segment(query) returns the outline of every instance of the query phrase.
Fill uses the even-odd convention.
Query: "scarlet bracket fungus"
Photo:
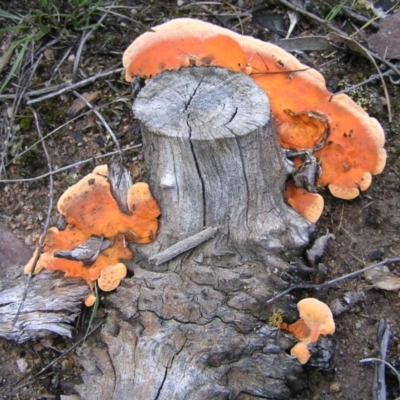
[[[295,345],[291,350],[291,355],[298,358],[298,359],[303,365],[307,362],[311,355],[307,347],[307,344],[317,342],[320,335],[332,335],[335,331],[335,325],[332,313],[329,307],[324,303],[314,298],[307,298],[300,301],[297,305],[299,311],[300,319],[292,324],[281,323],[280,328],[291,332],[300,342]]]
[[[160,211],[157,202],[152,196],[147,183],[137,183],[128,189],[126,203],[131,215],[125,214],[120,210],[116,201],[111,194],[110,185],[107,179],[107,166],[98,166],[93,172],[71,187],[60,197],[58,204],[58,211],[65,216],[67,224],[64,230],[60,230],[54,227],[48,229],[44,237],[43,250],[36,263],[35,274],[44,269],[64,272],[66,277],[79,277],[85,280],[92,290],[94,281],[98,280],[100,289],[107,291],[113,290],[118,286],[121,279],[126,276],[126,267],[120,260],[130,260],[133,256],[127,245],[126,240],[134,241],[138,243],[148,243],[154,239],[158,229],[158,218]],[[38,255],[37,249],[25,268],[25,273],[31,273],[35,261]],[[90,293],[85,300],[85,305],[93,305],[95,301],[94,293]]]
[[[307,219],[312,222],[317,222],[321,215],[323,210],[324,204],[324,200],[322,196],[317,193],[311,193],[303,188],[296,188],[293,182],[288,182],[286,189],[286,193],[288,204],[292,206],[298,213],[302,215]]]
[[[67,190],[60,198],[57,205],[59,213],[65,216],[67,223],[73,226],[87,235],[97,235],[110,238],[122,233],[126,235],[128,239],[140,243],[148,243],[154,240],[158,227],[158,218],[160,210],[156,201],[151,195],[148,185],[142,182],[137,183],[129,189],[127,202],[131,215],[123,214],[111,193],[106,171],[104,167],[97,167],[94,172],[88,175]]]
[[[148,78],[168,69],[176,69],[201,65],[218,66],[249,74],[254,80],[268,94],[280,142],[283,147],[311,151],[319,160],[323,171],[317,180],[318,185],[327,187],[334,196],[344,199],[352,199],[371,185],[371,175],[381,173],[386,163],[386,153],[384,149],[384,132],[376,119],[369,117],[365,111],[344,94],[334,95],[327,90],[323,76],[315,70],[301,63],[293,56],[275,45],[247,36],[243,36],[229,30],[196,19],[175,19],[156,27],[137,38],[124,53],[123,62],[127,81],[131,81],[134,77]],[[292,193],[291,204],[298,212],[309,206],[297,205],[297,198]],[[310,201],[311,206],[315,208],[316,196],[306,196],[300,195],[301,202]],[[324,139],[324,134],[328,130],[328,135]],[[231,49],[227,54],[226,48]],[[311,220],[316,218],[314,213]]]

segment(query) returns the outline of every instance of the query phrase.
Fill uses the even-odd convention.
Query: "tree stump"
[[[259,398],[286,399],[304,387],[301,363],[286,354],[295,341],[291,336],[266,324],[274,309],[265,307],[265,301],[288,285],[282,278],[287,268],[285,257],[305,246],[313,226],[285,203],[284,188],[287,173],[278,143],[267,96],[248,76],[217,68],[191,68],[164,72],[150,81],[139,94],[134,106],[134,114],[141,122],[145,160],[150,187],[162,210],[158,236],[152,244],[133,246],[135,261],[131,268],[134,277],[124,280],[116,292],[105,298],[111,311],[101,333],[103,344],[82,347],[80,355],[85,370],[83,374],[84,383],[77,389],[84,399],[244,399]],[[287,297],[274,307],[286,309],[294,306]]]

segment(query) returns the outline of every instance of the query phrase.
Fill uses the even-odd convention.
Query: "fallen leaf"
[[[369,45],[371,49],[377,53],[378,55],[387,59],[400,59],[400,11],[397,12],[385,19],[382,19],[380,23],[380,28],[377,33],[372,35],[369,41]]]
[[[379,266],[364,273],[365,279],[369,281],[376,287],[383,290],[391,291],[395,291],[400,289],[400,277],[393,274],[387,266]]]
[[[68,116],[73,117],[86,107],[86,103],[82,100],[81,99],[78,99],[74,100],[71,106],[66,111]],[[82,94],[82,95],[88,102],[92,102],[96,100],[99,96],[100,95],[100,91],[97,91],[93,92],[87,92]]]

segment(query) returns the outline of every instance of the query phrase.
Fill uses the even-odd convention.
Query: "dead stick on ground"
[[[49,93],[43,96],[33,99],[27,101],[28,106],[29,105],[46,100],[52,98],[69,91],[76,89],[80,87],[85,86],[99,79],[116,73],[121,73],[123,70],[123,68],[117,68],[107,71],[103,72],[88,78],[80,81],[73,84],[64,84],[56,87],[40,89],[35,91],[28,92],[26,95],[28,97],[39,95],[43,93]],[[4,95],[0,96],[0,100],[4,100],[10,98],[12,98],[16,95]]]
[[[358,270],[348,274],[317,285],[313,284],[301,284],[293,286],[289,288],[268,300],[267,299],[266,304],[271,304],[271,303],[296,289],[310,289],[319,290],[331,286],[340,282],[347,279],[352,278],[365,272],[376,267],[382,266],[391,263],[395,263],[400,262],[400,257],[396,258],[388,258],[378,263],[369,266],[360,270]]]
[[[72,73],[73,80],[75,81],[77,74],[80,59],[83,48],[86,42],[93,33],[98,26],[100,26],[109,13],[107,10],[106,12],[102,14],[102,15],[98,21],[90,31],[84,32],[83,33],[81,37],[81,40],[77,49],[74,63]],[[115,1],[111,4],[114,5]]]
[[[137,148],[142,147],[142,143],[137,145],[129,146],[124,148],[120,151],[118,150],[104,154],[96,156],[83,160],[77,162],[57,169],[47,173],[31,178],[9,179],[0,179],[0,183],[6,183],[27,182],[31,182],[39,180],[47,177],[73,168],[85,163],[92,162],[95,160],[104,158],[112,156],[116,154]],[[137,156],[131,159],[132,162],[137,160]]]
[[[149,262],[158,266],[168,261],[189,250],[194,248],[213,237],[218,231],[218,227],[209,227],[189,237],[184,239],[173,245],[161,252],[149,258]]]
[[[121,158],[121,149],[118,141],[114,133],[100,112],[83,96],[74,90],[73,94],[86,104],[100,120],[104,126],[114,142],[115,146],[117,149],[120,156]]]
[[[28,292],[30,283],[42,250],[45,238],[45,234],[47,230],[50,223],[50,219],[51,211],[53,206],[54,188],[54,184],[53,177],[51,174],[49,177],[49,197],[48,208],[45,222],[43,228],[43,232],[39,240],[37,254],[31,268],[29,272],[28,280],[20,303],[13,322],[13,328],[18,320],[20,314],[23,308],[24,303]],[[53,169],[50,158],[45,141],[41,141],[47,162],[48,169],[50,173],[54,170]],[[40,138],[43,137],[38,117],[36,112],[31,106],[30,108],[34,118],[37,132]]]

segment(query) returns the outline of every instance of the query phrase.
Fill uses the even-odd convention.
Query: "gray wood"
[[[82,299],[90,292],[87,286],[81,279],[65,279],[61,273],[54,273],[45,271],[36,276],[32,280],[18,318],[14,324],[15,317],[22,301],[28,280],[27,276],[23,274],[23,266],[17,265],[12,265],[7,267],[7,275],[3,276],[1,282],[3,287],[0,291],[0,337],[18,343],[23,343],[29,340],[35,340],[55,334],[72,338],[73,323],[80,312],[82,307]]]
[[[281,308],[290,316],[296,306],[288,295],[272,306],[265,306],[266,300],[288,286],[284,279],[287,268],[286,258],[306,245],[313,226],[287,206],[284,198],[285,168],[265,93],[247,76],[216,68],[192,68],[165,72],[151,80],[139,94],[134,106],[134,114],[141,122],[145,160],[150,186],[161,207],[160,230],[155,243],[143,246],[131,246],[135,253],[135,264],[130,268],[134,276],[123,281],[117,291],[106,297],[105,302],[110,312],[94,354],[91,346],[84,347],[81,353],[84,369],[83,377],[84,383],[77,388],[83,399],[113,398],[164,399],[220,399],[261,398],[286,399],[305,386],[301,365],[287,354],[293,343],[293,337],[285,332],[267,327],[266,323],[275,308]],[[160,265],[151,264],[148,259],[209,227],[219,227],[214,237]]]
[[[215,236],[218,231],[218,227],[209,227],[191,236],[180,241],[168,248],[157,254],[150,257],[148,262],[157,266],[171,260],[181,254],[196,247]]]
[[[18,343],[43,338],[55,333],[63,336],[72,337],[73,323],[80,312],[83,298],[88,294],[88,286],[80,279],[64,279],[62,273],[43,272],[31,280],[25,301],[20,310],[19,318],[15,321],[15,317],[22,301],[28,280],[27,276],[23,272],[23,267],[29,260],[33,251],[26,246],[7,229],[4,225],[0,224],[0,338],[11,340]]]

